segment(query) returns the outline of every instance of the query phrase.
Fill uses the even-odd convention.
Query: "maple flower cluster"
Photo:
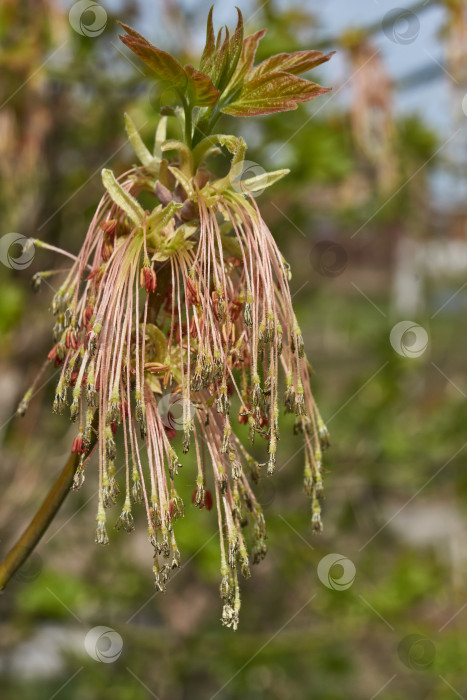
[[[244,38],[242,15],[231,38],[227,29],[215,41],[210,10],[206,44],[199,69],[182,65],[127,26],[122,41],[146,63],[160,81],[171,84],[179,94],[182,107],[166,109],[158,124],[153,152],[146,147],[130,117],[125,115],[127,134],[141,164],[117,178],[107,169],[101,174],[106,191],[97,208],[80,251],[51,304],[55,316],[54,343],[47,360],[61,369],[53,407],[58,414],[67,411],[78,427],[72,450],[80,456],[72,488],[81,488],[90,457],[97,452],[99,477],[96,543],[108,544],[107,512],[123,496],[115,527],[132,533],[134,504],[142,503],[146,512],[149,539],[154,548],[155,587],[163,591],[171,571],[181,564],[173,524],[184,515],[184,504],[177,491],[177,475],[182,462],[172,443],[178,428],[183,432],[182,451],[194,450],[198,467],[192,502],[200,508],[217,507],[220,543],[222,622],[236,629],[240,605],[238,573],[250,577],[250,564],[259,562],[266,554],[266,524],[253,488],[261,475],[275,472],[281,410],[295,415],[295,430],[304,436],[304,488],[312,501],[312,529],[321,532],[322,449],[328,445],[328,434],[312,396],[303,338],[293,310],[289,285],[290,271],[258,209],[254,195],[289,172],[282,170],[238,181],[247,148],[243,139],[211,132],[221,112],[240,117],[293,109],[327,90],[297,76],[331,58],[314,50],[274,56],[254,67],[256,48],[265,31]],[[251,444],[258,438],[265,444],[264,464],[253,458],[235,433],[236,423],[247,425]],[[207,158],[226,152],[231,156],[230,173],[218,179],[206,167]],[[124,486],[117,481],[117,434],[121,434],[125,467]],[[167,114],[177,119],[183,136],[180,141],[167,139]],[[152,211],[144,209],[138,198],[143,191],[155,198]],[[18,410],[23,414],[32,395],[31,387]],[[175,422],[171,414],[175,402],[182,413]],[[38,273],[34,280],[36,287],[47,273]],[[234,402],[241,407],[235,416],[231,407]]]

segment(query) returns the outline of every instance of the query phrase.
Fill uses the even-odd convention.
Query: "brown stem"
[[[5,588],[11,578],[33,551],[57,513],[72,485],[75,472],[79,462],[79,457],[78,453],[72,453],[59,476],[53,485],[36,514],[0,565],[0,593]],[[164,300],[171,280],[171,268],[170,263],[163,263],[157,271],[157,287],[150,300],[150,322],[155,323]],[[97,430],[97,414],[93,426]]]
[[[54,518],[72,485],[74,475],[79,461],[78,453],[72,453],[55,483],[53,485],[36,514],[15,544],[0,565],[0,592],[4,589],[10,579],[31,553]]]

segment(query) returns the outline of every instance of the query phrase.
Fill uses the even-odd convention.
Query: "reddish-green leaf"
[[[226,65],[228,60],[228,47],[230,39],[229,31],[227,25],[219,30],[217,38],[215,52],[212,57],[211,64],[205,71],[210,74],[214,84],[218,87],[221,79],[226,69]],[[225,28],[225,36],[224,41],[222,41],[223,31]]]
[[[291,53],[284,53],[273,56],[265,60],[253,69],[253,76],[263,75],[275,71],[284,71],[295,75],[299,75],[325,62],[329,61],[335,52],[331,52],[327,54],[314,50],[302,51]]]
[[[243,45],[243,35],[244,31],[242,14],[239,8],[237,6],[238,18],[237,27],[229,43],[229,55],[227,75],[224,78],[225,81],[222,86],[221,89],[226,87],[236,69],[242,53]]]
[[[226,95],[231,93],[242,84],[246,76],[251,70],[254,64],[255,57],[259,42],[263,37],[267,30],[260,30],[254,34],[246,37],[243,42],[242,50],[237,67],[233,75],[225,92]]]
[[[247,36],[244,40],[240,60],[236,72],[241,73],[250,71],[253,67],[256,54],[259,43],[266,33],[266,29],[259,31],[252,35]]]
[[[218,33],[216,43],[216,51],[220,51],[221,45],[227,45],[229,40],[229,31],[227,25],[224,25],[224,27],[221,27]],[[226,36],[225,37],[224,42],[222,42],[222,38],[224,29],[225,29]]]
[[[204,49],[202,55],[200,63],[200,68],[203,72],[210,61],[213,54],[215,50],[215,39],[213,27],[213,13],[214,5],[212,5],[209,12],[207,23],[206,37],[206,41]]]
[[[117,22],[127,33],[128,34],[133,37],[139,39],[144,42],[148,41],[140,34],[134,29],[128,25],[122,22],[118,21]]]
[[[171,83],[174,87],[183,88],[187,85],[187,76],[181,64],[168,53],[157,48],[134,30],[127,26],[122,24],[122,26],[129,34],[120,37],[121,41],[129,48],[155,72],[159,79]]]
[[[118,23],[121,27],[121,28],[125,30],[127,34],[134,37],[135,39],[139,39],[146,42],[148,41],[145,37],[134,29],[128,24],[123,23],[125,22],[119,22],[117,19],[117,25]]]
[[[219,90],[214,86],[210,77],[204,73],[195,69],[194,67],[188,64],[185,67],[186,74],[188,75],[188,95],[191,106],[212,106],[216,104],[220,94]]]
[[[245,83],[238,97],[232,102],[223,108],[222,112],[235,116],[251,116],[268,114],[296,109],[298,103],[311,100],[329,91],[328,87],[324,88],[314,83],[285,72],[276,72],[265,75],[260,75]]]
[[[216,41],[214,46],[214,36],[212,32],[212,22],[211,13],[208,22],[208,28],[205,52],[203,52],[203,57],[200,68],[203,72],[210,76],[214,85],[222,92],[228,84],[237,66],[242,52],[243,42],[243,19],[241,11],[237,7],[238,17],[237,26],[231,38],[228,28],[224,27],[219,30]]]

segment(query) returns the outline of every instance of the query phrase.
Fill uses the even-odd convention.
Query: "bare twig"
[[[56,515],[72,484],[74,475],[79,461],[78,453],[72,453],[55,483],[50,490],[36,514],[20,537],[0,565],[0,592],[4,589],[11,578],[33,551],[46,530]]]

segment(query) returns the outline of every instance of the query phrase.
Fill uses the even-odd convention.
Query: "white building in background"
[[[397,244],[392,290],[392,308],[395,313],[402,316],[408,316],[426,311],[427,299],[426,291],[428,283],[445,280],[461,282],[464,276],[467,287],[467,240],[458,239],[432,240],[416,240],[406,237],[401,237]],[[459,286],[459,293],[463,286]]]

